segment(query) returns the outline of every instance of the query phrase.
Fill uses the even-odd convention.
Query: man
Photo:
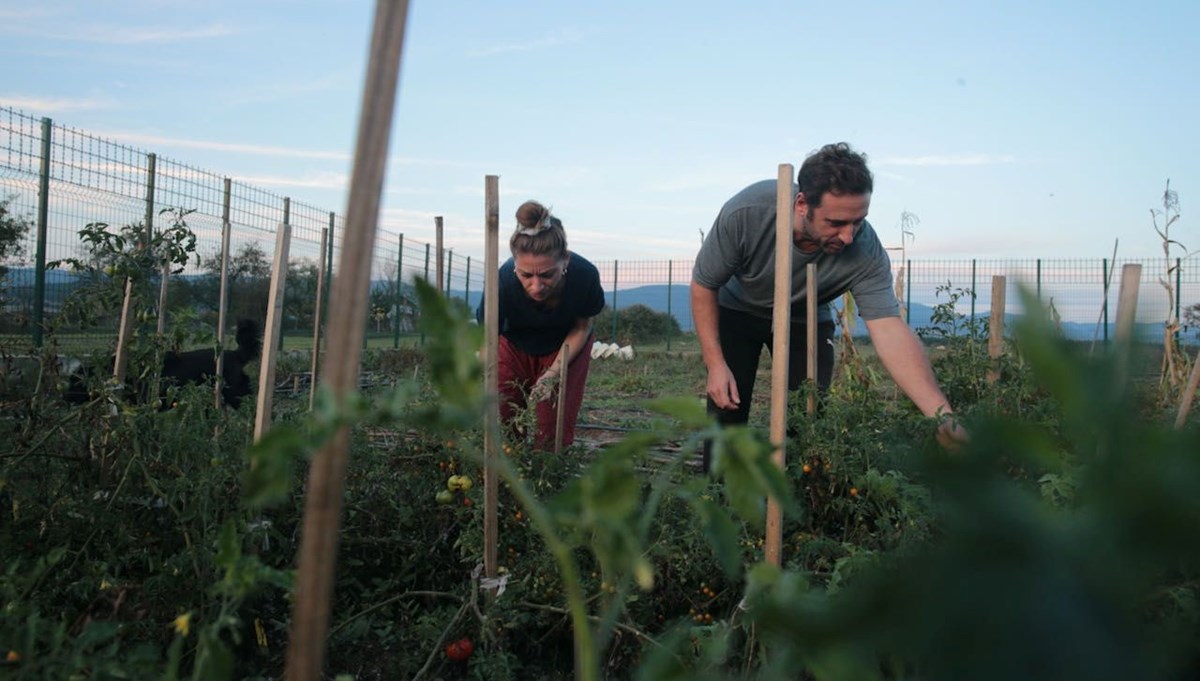
[[[826,145],[807,158],[799,170],[793,205],[792,300],[788,387],[795,391],[806,376],[806,265],[817,264],[818,332],[817,385],[824,392],[832,380],[834,322],[830,303],[849,290],[867,327],[878,356],[895,382],[926,416],[945,416],[953,411],[937,383],[922,345],[900,316],[888,256],[867,218],[874,182],[864,157],[844,143]],[[747,423],[761,347],[772,348],[772,311],[774,303],[776,180],[767,180],[751,185],[724,204],[696,259],[690,288],[692,313],[707,372],[708,411],[723,425]],[[966,439],[966,432],[950,418],[939,427],[938,440],[946,447]]]

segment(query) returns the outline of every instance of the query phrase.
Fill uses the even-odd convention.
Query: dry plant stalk
[[[1175,312],[1176,298],[1180,292],[1176,290],[1172,277],[1177,272],[1177,266],[1172,263],[1171,253],[1172,247],[1186,248],[1183,244],[1170,238],[1170,228],[1180,217],[1178,193],[1170,189],[1170,182],[1168,178],[1161,200],[1162,209],[1150,209],[1153,226],[1161,240],[1165,267],[1165,274],[1158,279],[1167,294],[1167,315],[1163,329],[1163,345],[1164,349],[1160,380],[1160,387],[1173,393],[1186,382],[1188,372],[1187,359],[1183,354],[1177,341],[1177,335],[1180,329],[1179,319]],[[1162,225],[1158,225],[1161,217]]]

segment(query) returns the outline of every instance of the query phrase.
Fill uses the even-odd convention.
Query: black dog
[[[250,380],[245,371],[245,365],[258,358],[261,351],[261,329],[257,322],[249,319],[243,319],[238,322],[236,335],[237,349],[223,351],[222,386],[223,403],[233,408],[238,408],[243,398],[252,392]],[[160,374],[163,387],[205,383],[216,375],[216,356],[212,349],[198,349],[184,352],[167,352],[163,358],[163,366]],[[88,376],[96,375],[96,369],[75,371],[70,377],[64,400],[77,404],[85,403],[91,399],[88,388]],[[132,394],[143,399],[148,397],[144,389],[136,388],[131,390]],[[162,409],[171,405],[163,404]]]
[[[261,329],[254,320],[243,319],[238,322],[236,336],[237,346],[235,350],[223,350],[222,385],[222,395],[223,403],[235,409],[239,407],[242,398],[251,394],[250,380],[244,369],[245,365],[258,358],[261,351]],[[201,384],[217,374],[215,353],[207,348],[178,353],[168,352],[164,357],[161,376],[165,385]]]

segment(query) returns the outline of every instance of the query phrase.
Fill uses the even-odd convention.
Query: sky
[[[1200,106],[1200,2],[1187,1],[815,2],[609,0],[605,2],[411,0],[380,229],[432,242],[435,216],[444,216],[445,244],[457,253],[483,255],[484,175],[500,176],[502,241],[506,239],[516,207],[527,198],[542,201],[564,221],[572,249],[593,260],[692,258],[724,201],[753,181],[776,177],[779,163],[801,164],[806,155],[827,142],[847,141],[867,155],[876,180],[869,218],[886,246],[899,246],[901,214],[916,215],[909,258],[1109,258],[1118,238],[1120,258],[1159,258],[1164,251],[1151,219],[1169,179],[1183,211],[1169,235],[1184,245],[1173,257],[1200,250],[1200,133],[1194,121]],[[344,214],[374,4],[348,0],[0,0],[0,104]]]

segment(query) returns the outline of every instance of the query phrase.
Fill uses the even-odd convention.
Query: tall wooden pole
[[[561,454],[563,443],[564,414],[567,389],[567,378],[568,364],[567,360],[570,350],[570,345],[564,341],[558,358],[559,378],[556,407],[556,430],[554,450],[555,454]]]
[[[377,0],[347,207],[339,273],[333,282],[325,377],[339,403],[357,387],[370,282],[370,273],[399,75],[408,0]],[[342,507],[349,438],[348,429],[343,427],[314,457],[310,465],[293,612],[285,672],[288,681],[315,681],[322,677]]]
[[[486,577],[493,578],[497,575],[498,507],[498,477],[493,463],[498,459],[500,434],[498,377],[499,319],[498,305],[499,287],[498,269],[499,237],[499,201],[498,176],[488,175],[485,179],[485,235],[484,320],[485,325],[484,374],[486,407],[484,429],[484,564]]]
[[[986,378],[989,383],[994,383],[999,377],[999,359],[1004,353],[1004,335],[1006,300],[1006,276],[993,276],[992,280],[991,303],[991,310],[989,324],[988,353],[992,367],[987,371]]]
[[[818,384],[818,369],[817,310],[818,304],[817,265],[809,262],[806,266],[806,373],[808,382],[814,385]],[[809,416],[814,415],[816,410],[816,394],[811,390],[806,403],[806,411]]]
[[[1127,376],[1134,329],[1142,268],[1141,264],[1129,263],[1122,266],[1115,333],[1119,385],[1124,385]]]
[[[794,200],[792,189],[793,168],[792,164],[780,164],[778,168],[777,191],[775,288],[774,292],[770,438],[774,448],[772,460],[782,470],[785,465],[789,356],[789,340],[791,308],[793,231],[792,221]],[[772,497],[768,499],[765,545],[765,559],[776,567],[781,564],[782,514],[777,500]]]
[[[259,382],[255,417],[254,442],[260,440],[270,426],[275,382],[275,369],[280,347],[283,311],[291,236],[291,225],[285,221],[278,226],[267,312],[259,374]]]

